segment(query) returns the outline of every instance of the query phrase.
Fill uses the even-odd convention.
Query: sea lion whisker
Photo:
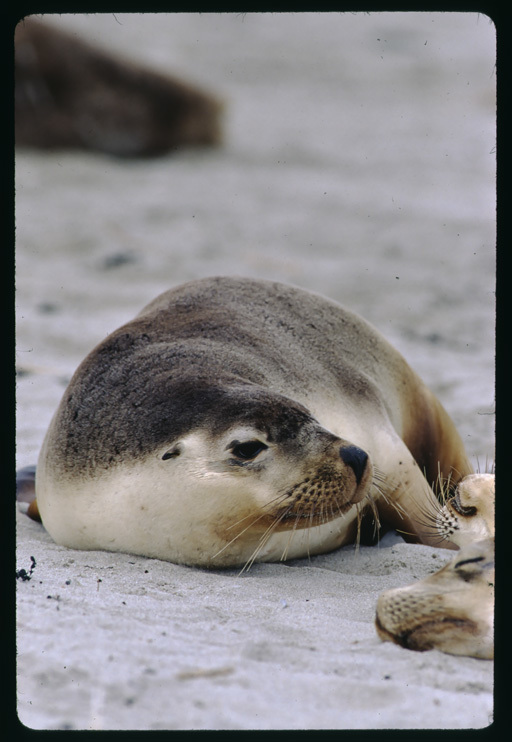
[[[263,512],[256,517],[219,550],[214,554],[212,558],[216,558],[218,556],[226,549],[261,520],[267,516],[267,512]],[[268,509],[276,503],[286,499],[287,495],[279,495],[270,502],[265,505],[264,508]],[[236,522],[228,526],[225,530],[229,530],[245,521],[253,515],[250,514],[240,519]],[[278,522],[285,516],[288,511],[284,511],[286,512],[280,517]],[[272,528],[273,526],[268,527]]]
[[[332,503],[329,503],[329,507],[330,515],[325,512],[325,517],[323,523],[327,523],[336,519],[337,517],[337,512],[341,515],[339,504],[336,511]]]
[[[436,525],[438,517],[442,510],[442,505],[436,500],[432,501],[428,501],[417,503],[416,508],[419,514],[418,522],[422,525],[427,526]]]
[[[404,536],[415,537],[417,535],[409,531],[404,530],[404,529],[397,528],[395,529],[397,534],[403,534]]]
[[[217,552],[211,557],[214,558],[221,554],[224,550],[234,543],[234,542],[255,525],[263,518],[267,516],[267,512],[263,512],[252,521],[243,529],[238,533]],[[241,519],[237,522],[240,523],[247,519],[247,515],[245,518]],[[234,526],[229,526],[227,530]]]
[[[319,508],[318,517],[320,524],[324,524],[333,521],[335,512],[331,500],[326,502],[319,502]]]
[[[478,456],[476,458],[476,473],[481,474],[485,473],[488,474],[495,475],[495,461],[494,457],[490,458],[487,454],[485,460],[485,465],[482,470]]]
[[[356,520],[357,524],[356,527],[355,550],[356,555],[359,553],[361,537],[362,518],[360,505],[357,502],[356,507]]]
[[[271,534],[270,533],[268,537],[265,541],[260,540],[257,546],[252,553],[250,557],[244,564],[242,568],[238,574],[240,576],[249,571],[252,566],[256,560],[258,556]]]
[[[259,553],[266,544],[273,533],[282,521],[288,517],[293,508],[293,503],[292,503],[280,513],[274,517],[273,521],[259,538],[258,544],[254,552],[249,561],[249,566],[251,566],[254,561],[256,553]],[[300,518],[296,518],[295,522],[296,524]]]
[[[407,517],[408,514],[406,509],[403,507],[401,503],[393,502],[390,503],[391,507],[392,506],[402,519]]]
[[[274,506],[287,498],[288,494],[280,494],[274,498],[264,505],[262,507],[263,512],[247,527],[249,528],[253,526],[256,522],[267,515],[267,511],[271,510]],[[226,530],[230,530],[235,527],[239,525],[245,521],[253,516],[253,513],[249,513],[249,514],[245,516],[237,521],[227,526]],[[244,529],[243,533],[248,529]]]
[[[377,491],[379,495],[389,507],[391,507],[397,512],[401,519],[407,516],[407,512],[401,504],[394,499],[396,493],[400,487],[400,483],[393,486],[393,483],[386,482],[386,488],[379,484],[372,482],[373,486]]]
[[[362,504],[370,506],[374,515],[378,520],[377,516],[378,512],[376,503],[376,499],[382,499],[386,504],[391,505],[392,501],[389,496],[388,487],[384,488],[383,485],[378,483],[374,480],[366,498],[362,502]],[[397,489],[396,487],[390,492],[394,493]],[[377,492],[377,497],[375,497],[373,490]]]
[[[235,535],[229,542],[225,543],[223,547],[216,552],[216,553],[212,555],[212,559],[214,559],[224,552],[224,551],[236,541],[248,530],[255,524],[251,523],[244,529]],[[259,520],[260,518],[255,519]],[[264,516],[259,516],[262,517]]]
[[[433,531],[430,534],[431,546],[437,546],[442,543],[445,539],[439,536],[439,534]],[[415,538],[417,538],[419,534],[399,528],[396,528],[396,533]],[[421,535],[428,535],[422,532]]]
[[[311,548],[310,550],[311,534],[312,533],[311,529],[313,525],[316,512],[316,506],[315,508],[316,502],[311,509],[309,516],[309,526],[307,529],[307,557],[309,561],[311,558]]]
[[[454,487],[456,483],[452,484],[454,478],[454,474],[451,470],[446,477],[441,472],[440,464],[438,461],[438,473],[435,482],[431,483],[431,488],[437,499],[443,506],[453,494]]]
[[[294,535],[295,535],[300,518],[298,516],[294,522],[293,526],[291,530],[286,544],[281,557],[279,561],[286,561],[289,549]]]
[[[370,506],[372,513],[374,521],[374,526],[373,533],[374,537],[378,537],[377,536],[381,527],[379,512],[376,504],[373,500],[370,502]]]
[[[357,516],[358,514],[358,537],[360,541],[361,528],[364,517],[364,510],[368,507],[370,508],[373,518],[373,538],[377,538],[381,526],[378,508],[371,490],[368,494],[358,505]],[[372,485],[382,496],[379,486],[373,482]]]
[[[267,512],[263,512],[256,517],[243,529],[238,533],[217,552],[211,557],[214,558],[221,554],[221,553],[255,525],[263,518],[267,517]],[[234,524],[229,525],[226,530],[230,529],[236,525],[241,523],[252,515],[248,515],[238,521]],[[280,499],[284,500],[286,496],[280,495],[271,502],[279,502]],[[285,510],[283,514],[279,517],[278,522],[287,514],[288,510]],[[265,532],[266,534],[269,529],[274,527],[272,523]],[[270,502],[266,507],[269,507]]]
[[[374,464],[373,467],[373,478],[383,482],[387,481],[387,478],[385,474],[379,467]]]
[[[417,509],[418,513],[415,518],[415,522],[417,523],[421,535],[433,538],[437,543],[443,541],[443,537],[439,538],[439,532],[438,517],[441,510],[431,510],[418,504]]]
[[[308,517],[309,521],[308,535],[309,535],[311,527],[313,526],[315,519],[317,515],[317,506],[316,508],[317,503],[315,502],[309,513]]]
[[[258,555],[264,547],[279,524],[286,516],[291,508],[291,505],[290,508],[281,513],[267,528],[260,538],[257,546],[250,557],[244,565],[239,574],[241,575],[246,571],[248,571],[256,559]]]
[[[231,529],[235,528],[249,519],[255,515],[251,513],[241,518],[237,521],[232,523],[226,527],[226,531],[233,530]],[[259,516],[257,516],[255,520],[251,521],[251,523],[244,529],[239,533],[243,533],[249,528],[262,518],[266,516],[266,512],[262,512]],[[237,537],[235,535],[235,540]]]
[[[379,496],[383,499],[386,504],[391,505],[393,504],[393,497],[400,487],[400,483],[395,484],[387,478],[373,475],[372,486],[369,493],[371,496],[372,488],[375,489]]]

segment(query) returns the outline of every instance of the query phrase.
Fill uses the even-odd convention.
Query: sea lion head
[[[374,471],[368,454],[352,441],[343,440],[323,427],[302,404],[261,386],[232,379],[212,383],[211,379],[193,378],[172,383],[171,410],[163,404],[152,410],[150,431],[139,429],[102,432],[103,467],[96,454],[96,466],[85,465],[80,468],[75,460],[52,485],[54,502],[57,486],[69,491],[51,511],[44,508],[44,492],[41,501],[43,522],[55,540],[77,548],[105,548],[204,566],[227,566],[244,564],[253,559],[272,560],[303,554],[305,540],[309,553],[315,553],[317,540],[325,551],[326,530],[332,536],[334,549],[339,544],[343,515],[368,496]],[[116,439],[130,434],[144,440],[144,446],[134,447],[130,457]],[[71,443],[61,440],[61,446],[77,445],[76,434]],[[97,452],[100,448],[98,440],[92,449]],[[70,460],[70,450],[61,458]]]
[[[466,546],[444,567],[434,574],[412,585],[387,591],[379,596],[376,615],[376,630],[382,640],[391,641],[405,648],[420,651],[435,649],[451,654],[488,659],[493,658],[494,572],[494,539],[487,539]]]
[[[305,407],[291,399],[257,386],[244,384],[239,386],[209,388],[202,396],[203,410],[208,411],[201,425],[180,436],[159,455],[173,488],[178,479],[186,488],[191,504],[207,520],[219,546],[211,563],[230,561],[238,554],[237,561],[244,562],[258,554],[258,559],[275,557],[284,540],[289,543],[288,557],[294,553],[289,534],[326,525],[340,518],[367,496],[372,479],[372,467],[368,454],[352,442],[340,438],[320,425]],[[203,404],[208,397],[216,399],[216,405]]]
[[[494,523],[495,501],[495,475],[488,473],[477,473],[466,476],[458,483],[453,497],[448,500],[437,516],[436,526],[441,536],[448,539],[460,547],[472,542],[494,537],[495,528]]]

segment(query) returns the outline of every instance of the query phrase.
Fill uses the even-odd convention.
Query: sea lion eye
[[[167,460],[173,458],[175,458],[179,456],[181,452],[180,445],[176,445],[171,449],[162,455],[162,460]]]
[[[467,565],[478,563],[484,561],[484,557],[482,556],[477,556],[479,557],[470,558],[462,560],[456,563],[455,566],[456,569],[463,567]]]
[[[463,506],[460,501],[460,496],[458,490],[453,498],[449,501],[454,510],[460,515],[470,517],[476,515],[477,511],[477,508],[473,506]]]
[[[257,439],[252,441],[249,441],[240,443],[236,441],[231,444],[230,448],[234,456],[239,459],[248,460],[254,459],[257,455],[269,447]]]
[[[484,556],[476,556],[478,557],[463,559],[455,564],[455,568],[457,576],[466,582],[470,582],[476,579],[483,574],[486,565],[484,564],[485,560]]]

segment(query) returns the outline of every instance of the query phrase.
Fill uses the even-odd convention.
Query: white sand
[[[438,394],[456,422],[473,460],[483,466],[494,454],[494,43],[494,28],[484,15],[429,14],[250,16],[71,16],[56,20],[118,50],[201,83],[224,95],[228,106],[226,147],[135,163],[86,154],[18,152],[17,160],[17,277],[18,363],[27,373],[19,378],[17,464],[35,463],[44,432],[73,369],[97,342],[166,287],[209,274],[236,273],[280,279],[317,290],[355,309],[380,328]],[[332,554],[287,564],[255,565],[248,574],[203,571],[125,555],[72,551],[56,546],[39,525],[19,514],[17,567],[29,569],[31,555],[37,562],[32,580],[18,583],[19,716],[25,725],[40,729],[293,729],[467,728],[487,726],[492,716],[492,663],[431,652],[418,654],[379,641],[372,625],[378,593],[435,571],[450,553],[387,538],[379,548],[344,549]],[[108,260],[121,253],[129,260],[113,268]]]

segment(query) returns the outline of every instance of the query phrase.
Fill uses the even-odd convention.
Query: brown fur
[[[222,104],[214,97],[191,85],[116,57],[79,39],[74,33],[61,31],[51,25],[28,18],[18,24],[15,37],[15,132],[17,145],[47,149],[72,148],[96,150],[120,156],[153,156],[184,146],[218,145],[221,140],[221,122]]]
[[[45,526],[57,541],[78,548],[111,548],[192,563],[225,566],[254,558],[279,559],[285,552],[300,556],[339,547],[364,530],[360,519],[400,530],[407,539],[432,542],[429,524],[439,509],[424,472],[456,481],[470,472],[460,437],[451,420],[399,353],[368,323],[336,303],[315,294],[276,282],[222,277],[191,282],[168,291],[149,304],[135,319],[114,332],[92,351],[77,370],[52,421],[40,455],[37,480],[39,506]],[[262,445],[265,452],[246,461],[237,460],[229,453],[235,430]],[[119,532],[119,507],[125,519],[123,535]],[[261,541],[257,542],[269,516],[270,522]],[[149,511],[142,522],[139,504]],[[224,523],[222,536],[215,528]]]

